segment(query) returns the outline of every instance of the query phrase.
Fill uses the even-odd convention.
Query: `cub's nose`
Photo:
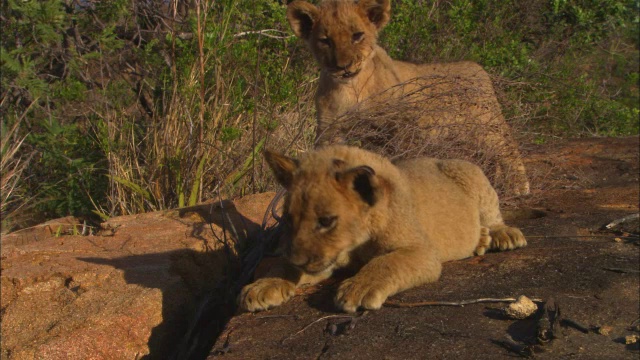
[[[292,251],[289,255],[289,261],[294,265],[298,267],[302,268],[309,263],[310,259],[309,257],[303,254],[298,252]]]

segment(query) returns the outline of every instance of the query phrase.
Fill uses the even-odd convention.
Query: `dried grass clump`
[[[496,100],[479,97],[474,82],[452,75],[443,75],[417,79],[396,86],[378,95],[365,100],[327,126],[318,138],[320,143],[334,142],[342,142],[360,147],[388,157],[393,160],[424,156],[446,159],[463,159],[473,162],[482,168],[501,196],[509,197],[508,184],[517,177],[516,169],[505,169],[499,165],[501,159],[512,154],[514,146],[509,126],[504,123],[499,108],[492,107]]]
[[[31,154],[24,155],[20,153],[21,148],[26,136],[18,137],[18,129],[21,122],[19,119],[10,129],[5,129],[5,123],[2,121],[2,126],[0,152],[0,195],[1,193],[0,202],[0,233],[4,233],[11,230],[11,222],[15,215],[27,202],[19,192],[19,186],[22,174],[31,159]]]

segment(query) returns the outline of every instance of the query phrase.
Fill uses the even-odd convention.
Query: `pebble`
[[[611,332],[613,328],[610,326],[604,325],[597,328],[597,333],[606,336],[608,336]]]
[[[513,319],[524,319],[530,316],[537,311],[538,307],[534,302],[527,297],[521,294],[516,301],[510,304],[506,307],[503,310],[506,316]]]
[[[629,335],[625,337],[625,342],[627,345],[634,344],[637,342],[638,342],[639,336],[637,335]]]

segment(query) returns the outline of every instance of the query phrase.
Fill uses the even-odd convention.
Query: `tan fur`
[[[419,86],[425,97],[437,100],[425,105],[431,108],[417,120],[421,125],[472,122],[493,130],[483,132],[469,131],[468,127],[461,127],[460,136],[481,149],[499,149],[502,153],[498,171],[503,174],[514,173],[514,180],[507,181],[510,188],[517,195],[529,193],[529,185],[517,145],[512,138],[510,128],[504,119],[489,76],[478,64],[471,62],[420,65],[394,60],[377,44],[378,33],[390,19],[390,0],[335,1],[325,0],[318,7],[302,0],[289,3],[287,16],[294,33],[306,42],[321,68],[316,104],[318,126],[317,131],[318,143],[328,143],[342,140],[337,133],[345,133],[335,122],[339,117],[375,95],[378,101],[415,91]],[[384,91],[405,82],[402,91]],[[421,82],[410,81],[419,77]],[[429,131],[425,136],[434,136]]]
[[[332,145],[310,153],[298,161],[267,151],[266,159],[281,184],[288,190],[283,211],[288,234],[284,237],[286,260],[259,279],[242,290],[239,300],[241,307],[250,311],[261,311],[281,304],[293,296],[296,287],[328,278],[336,269],[347,267],[357,271],[356,275],[342,282],[335,298],[336,305],[346,312],[355,312],[358,308],[379,309],[388,297],[401,291],[439,278],[442,262],[483,254],[488,250],[506,250],[526,246],[526,241],[519,229],[505,226],[500,212],[498,197],[479,167],[465,161],[418,158],[399,162],[395,165],[385,158],[358,148],[339,145]]]

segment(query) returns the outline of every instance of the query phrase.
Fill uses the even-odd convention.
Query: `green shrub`
[[[599,1],[592,0],[508,1],[503,2],[458,0],[435,5],[419,0],[402,0],[394,3],[394,13],[390,24],[383,32],[382,41],[393,57],[418,62],[452,61],[466,59],[477,61],[490,72],[502,78],[497,82],[509,84],[501,90],[506,117],[523,120],[528,128],[560,135],[615,135],[637,134],[638,127],[634,117],[638,112],[638,13],[640,1],[634,0],[617,1],[613,0]]]
[[[95,208],[95,204],[103,204],[107,193],[106,162],[103,154],[97,146],[97,142],[74,124],[61,125],[56,119],[51,119],[49,123],[45,123],[42,131],[34,132],[27,137],[27,141],[34,149],[39,154],[32,159],[28,173],[31,178],[29,182],[33,187],[30,192],[39,195],[34,208],[47,218],[63,217],[70,214],[77,215],[89,215]]]

